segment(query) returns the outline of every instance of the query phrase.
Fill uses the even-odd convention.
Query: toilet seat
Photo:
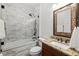
[[[40,54],[42,49],[40,48],[42,47],[36,46],[32,48],[31,47],[30,54],[34,56],[35,55],[39,55],[39,52]]]

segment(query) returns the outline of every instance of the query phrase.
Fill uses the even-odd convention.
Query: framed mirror
[[[54,24],[53,28],[54,26],[54,35],[59,36],[69,37],[70,38],[73,30],[76,25],[76,6],[73,6],[72,8],[72,4],[69,4],[65,6],[54,11],[53,13],[54,19],[53,24],[54,22],[53,26]]]

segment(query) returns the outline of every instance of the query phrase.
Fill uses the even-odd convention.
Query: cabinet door
[[[43,44],[42,49],[42,55],[45,56],[66,56],[68,55],[54,48],[47,45],[43,43],[42,46]]]

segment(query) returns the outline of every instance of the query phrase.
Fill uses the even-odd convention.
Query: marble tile
[[[38,27],[39,26],[38,23],[39,18],[38,17],[40,9],[40,4],[34,4],[36,5],[32,4],[23,3],[25,4],[16,3],[18,4],[14,3],[13,4],[9,3],[11,4],[6,3],[2,4],[5,5],[5,9],[1,10],[2,11],[2,15],[1,15],[3,20],[5,21],[6,25],[6,36],[10,39],[8,40],[15,41],[11,39],[13,39],[17,40],[21,39],[25,39],[29,37],[32,37],[35,31],[34,28],[35,30],[35,25],[36,27],[37,33],[37,37],[38,35],[38,30],[39,32]],[[36,23],[36,25],[35,24],[34,22],[35,22],[35,21],[34,21],[30,22],[31,18],[32,20],[35,19],[36,19],[37,22]],[[33,15],[33,17],[31,17],[27,14],[32,13]]]

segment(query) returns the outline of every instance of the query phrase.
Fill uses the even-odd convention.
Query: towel
[[[72,34],[70,42],[70,46],[71,48],[75,48],[75,50],[79,51],[79,27],[75,28],[77,27],[75,27]]]
[[[4,26],[4,22],[1,18],[0,20],[0,39],[3,39],[5,36],[5,31]]]

